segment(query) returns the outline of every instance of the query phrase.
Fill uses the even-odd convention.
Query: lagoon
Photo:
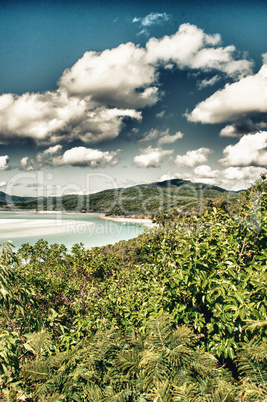
[[[34,244],[40,239],[46,240],[50,244],[56,243],[65,245],[69,251],[75,243],[83,243],[86,248],[90,248],[109,244],[113,244],[121,240],[126,240],[135,237],[144,232],[144,225],[131,222],[120,222],[98,219],[104,216],[104,214],[94,213],[68,213],[60,212],[54,213],[26,212],[16,211],[14,212],[0,212],[0,243],[2,244],[10,240],[17,250],[24,243]]]

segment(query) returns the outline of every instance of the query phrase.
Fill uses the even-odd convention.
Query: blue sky
[[[0,29],[0,190],[19,195],[42,195],[95,192],[103,189],[151,182],[177,177],[221,186],[228,189],[244,189],[264,171],[267,163],[267,25],[267,7],[265,1],[225,1],[220,2],[142,1],[123,2],[89,1],[11,1],[1,1]]]

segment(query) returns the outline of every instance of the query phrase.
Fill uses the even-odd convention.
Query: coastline
[[[152,228],[156,226],[156,223],[153,223],[151,219],[137,218],[120,217],[116,217],[104,216],[103,217],[99,217],[98,219],[111,221],[123,223],[127,223],[140,224],[149,228]]]

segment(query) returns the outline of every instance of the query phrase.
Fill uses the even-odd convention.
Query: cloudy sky
[[[267,163],[267,6],[265,1],[169,1],[92,1],[88,0],[64,1],[23,1],[1,0],[0,27],[0,190],[19,195],[42,195],[95,192],[106,188],[121,187],[142,183],[148,183],[176,177],[217,185],[229,189],[244,189],[264,171]]]

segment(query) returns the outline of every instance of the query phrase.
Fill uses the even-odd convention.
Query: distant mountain
[[[72,194],[61,197],[30,197],[10,196],[0,191],[0,207],[5,210],[17,208],[27,210],[61,210],[77,212],[102,212],[111,215],[154,215],[160,211],[168,212],[172,210],[193,210],[204,206],[208,199],[214,200],[218,199],[222,200],[227,198],[236,199],[238,193],[230,192],[220,187],[201,183],[194,183],[187,180],[175,179],[160,182],[156,182],[148,184],[137,185],[125,188],[103,190],[97,193],[85,195],[78,195]]]
[[[14,207],[21,209],[25,208],[26,209],[32,209],[30,208],[36,209],[37,207],[38,202],[38,198],[34,197],[20,196],[11,196],[1,191],[0,192],[0,207],[8,208],[11,209]]]
[[[168,180],[165,180],[165,181],[148,184],[148,186],[154,187],[153,186],[163,187],[167,187],[167,188],[172,186],[179,187],[186,186],[197,189],[198,190],[206,190],[208,189],[218,191],[222,193],[229,192],[229,191],[220,187],[212,185],[210,185],[202,183],[194,183],[188,180],[178,179],[172,179]]]

